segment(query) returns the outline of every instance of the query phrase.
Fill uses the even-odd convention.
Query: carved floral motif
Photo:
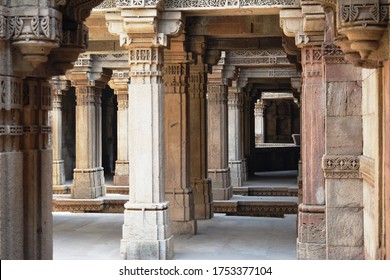
[[[325,178],[359,178],[360,160],[359,156],[345,155],[325,155],[322,160],[322,166],[324,173]]]

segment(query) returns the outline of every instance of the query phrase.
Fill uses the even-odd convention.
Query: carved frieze
[[[233,65],[237,66],[250,65],[263,65],[261,64],[270,65],[278,64],[281,65],[290,65],[290,62],[287,57],[286,53],[282,50],[275,49],[273,50],[251,50],[243,51],[245,50],[235,51],[231,51],[227,52],[227,55],[225,60],[225,64]]]
[[[226,104],[227,100],[227,94],[223,85],[213,85],[209,84],[207,87],[207,99],[209,103],[224,104]]]
[[[211,1],[197,0],[193,1],[183,0],[165,0],[165,10],[176,9],[195,9],[218,8],[244,8],[267,7],[274,6],[290,8],[295,7],[299,7],[299,2],[301,1],[295,0],[242,0],[215,0]]]
[[[360,168],[360,157],[351,155],[324,155],[322,159],[322,166],[324,173],[325,178],[336,179],[349,179],[360,178],[359,170]]]

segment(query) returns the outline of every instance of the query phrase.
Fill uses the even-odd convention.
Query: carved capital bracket
[[[332,179],[357,179],[361,178],[359,173],[360,165],[360,157],[352,155],[324,155],[322,159],[322,166],[324,173],[325,178]]]
[[[325,18],[325,14],[322,6],[316,2],[310,1],[305,2],[301,2],[301,8],[291,9],[282,9],[280,12],[280,25],[283,30],[284,34],[289,37],[295,37],[295,43],[299,48],[306,46],[321,45],[324,40]]]
[[[367,68],[373,68],[381,66],[381,62],[389,57],[389,49],[388,36],[384,36],[388,27],[389,17],[389,4],[387,0],[373,0],[365,1],[361,0],[355,1],[339,0],[337,7],[337,29],[339,35],[335,41],[342,49],[346,55],[346,59],[353,63],[356,66],[361,66]]]
[[[48,56],[52,49],[59,47],[62,36],[62,15],[59,11],[52,7],[46,6],[31,6],[27,9],[23,6],[8,7],[0,6],[0,40],[9,40],[12,42],[12,46],[16,47],[21,53],[24,59],[30,63],[33,69],[38,67],[41,64],[48,61]]]

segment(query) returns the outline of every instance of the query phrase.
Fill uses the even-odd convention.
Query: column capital
[[[76,87],[85,87],[85,86],[98,88],[103,89],[107,83],[110,79],[112,74],[112,70],[98,66],[94,65],[93,57],[89,54],[81,54],[78,59],[75,63],[73,69],[67,71],[66,76],[68,79],[72,81],[72,86]]]
[[[51,86],[52,91],[54,94],[55,95],[63,95],[64,93],[64,91],[68,91],[70,87],[71,83],[70,80],[67,79],[66,76],[62,75],[64,76],[54,76],[49,82]]]
[[[109,32],[120,36],[120,45],[130,49],[140,47],[165,47],[169,46],[168,37],[180,36],[184,29],[183,17],[181,12],[164,12],[162,6],[163,0],[142,1],[130,1],[118,1],[114,12],[109,12],[105,14]]]

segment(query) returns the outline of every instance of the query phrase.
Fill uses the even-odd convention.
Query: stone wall
[[[376,172],[379,163],[377,158],[378,150],[378,144],[380,141],[380,136],[378,128],[379,115],[378,100],[380,93],[379,85],[381,74],[381,70],[377,70],[363,69],[362,74],[363,99],[362,102],[363,128],[363,151],[361,171],[363,179],[363,193],[364,215],[364,250],[366,259],[375,259],[378,249],[378,206],[378,187],[379,181]]]

